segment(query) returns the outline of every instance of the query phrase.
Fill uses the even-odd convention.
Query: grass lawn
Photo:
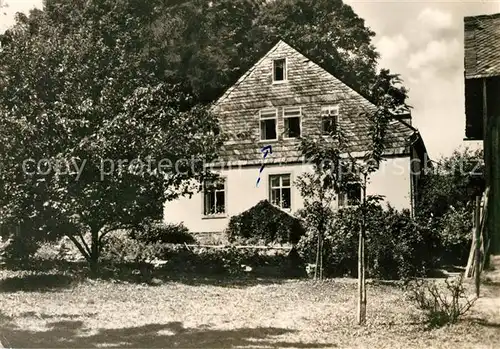
[[[216,347],[359,348],[500,348],[500,285],[483,286],[485,297],[480,299],[467,319],[456,325],[435,330],[428,330],[415,318],[418,313],[406,300],[401,290],[391,285],[368,285],[368,324],[363,328],[355,324],[357,280],[338,279],[317,283],[310,281],[286,281],[242,283],[236,285],[229,282],[214,283],[206,282],[166,282],[158,286],[90,280],[75,282],[63,275],[29,275],[25,272],[4,271],[0,272],[0,340],[5,347],[81,348],[98,347],[195,347],[199,348]]]

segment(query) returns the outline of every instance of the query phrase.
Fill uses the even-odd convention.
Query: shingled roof
[[[465,51],[465,76],[467,79],[488,77],[495,76],[500,76],[500,13],[492,15],[484,15],[464,18],[465,35],[464,39]]]
[[[220,156],[223,163],[230,165],[260,165],[262,161],[261,147],[267,144],[259,139],[259,110],[266,108],[281,108],[285,106],[300,105],[303,109],[303,135],[321,137],[321,120],[320,113],[322,105],[339,104],[341,114],[339,126],[347,137],[350,154],[366,152],[371,144],[370,131],[370,121],[366,114],[376,111],[376,106],[311,60],[283,41],[280,41],[230,88],[215,104],[213,110],[219,118],[223,131],[234,136],[225,143]],[[409,155],[410,143],[419,131],[403,121],[395,120],[389,124],[385,143],[386,155]],[[273,156],[265,160],[269,163],[288,163],[304,161],[299,149],[300,139],[280,139],[272,142]],[[287,84],[272,84],[272,61],[286,56],[290,74]],[[278,118],[279,129],[283,129],[283,120]]]

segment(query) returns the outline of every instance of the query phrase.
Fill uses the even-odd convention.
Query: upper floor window
[[[360,205],[362,198],[362,191],[361,184],[357,182],[347,183],[345,190],[339,194],[339,207],[351,206]]]
[[[277,109],[268,109],[266,110],[260,110],[260,140],[277,140]]]
[[[302,107],[286,107],[283,109],[284,127],[285,129],[284,134],[284,138],[297,138],[301,136],[301,115]]]
[[[273,61],[273,82],[283,81],[287,80],[287,72],[286,59],[277,59]]]
[[[209,180],[205,181],[204,186],[204,216],[216,215],[220,215],[226,213],[226,195],[225,180],[222,178],[214,180]]]
[[[328,106],[322,107],[321,111],[322,125],[321,123],[322,131],[322,135],[328,136],[337,131],[339,114],[339,109],[338,104],[334,106]]]
[[[269,179],[270,201],[272,204],[277,206],[283,209],[291,210],[291,178],[290,174],[281,174],[277,175],[270,175]]]

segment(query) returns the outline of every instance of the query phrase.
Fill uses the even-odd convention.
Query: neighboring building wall
[[[261,181],[258,188],[256,184],[260,167],[250,167],[234,168],[230,170],[221,171],[221,176],[226,178],[226,213],[223,217],[211,218],[203,217],[203,193],[197,193],[190,199],[186,197],[172,202],[167,202],[165,206],[164,221],[174,223],[183,222],[192,232],[215,232],[222,231],[227,227],[230,217],[238,214],[252,207],[262,200],[269,199],[269,176],[275,174],[283,174],[290,173],[292,182],[301,174],[312,169],[311,165],[293,164],[295,165],[266,166],[261,176]],[[389,158],[381,163],[381,168],[370,176],[367,187],[367,195],[383,195],[386,201],[398,210],[411,208],[410,193],[410,159],[408,155],[404,157]],[[296,213],[303,205],[303,200],[297,187],[292,187],[292,206],[291,213]]]

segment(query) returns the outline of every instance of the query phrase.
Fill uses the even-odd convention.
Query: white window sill
[[[212,215],[203,215],[202,218],[203,220],[214,219],[223,219],[228,218],[227,214],[216,214]]]
[[[288,80],[273,80],[273,84],[283,84],[288,82]]]

